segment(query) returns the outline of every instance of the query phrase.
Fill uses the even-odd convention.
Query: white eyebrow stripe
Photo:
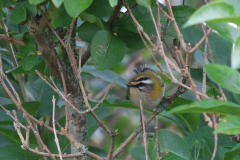
[[[138,82],[138,84],[141,83],[148,84],[152,84],[152,82],[149,78],[148,80],[143,80]]]

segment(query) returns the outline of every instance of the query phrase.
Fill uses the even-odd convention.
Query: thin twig
[[[59,58],[58,60],[58,64],[61,77],[64,91],[65,96],[66,100],[67,98],[68,93],[67,95],[67,89],[64,76],[63,73],[61,64]],[[67,101],[63,101],[65,102],[65,119],[66,117],[65,124],[65,128],[68,132],[69,124],[69,108],[68,104],[69,105]]]
[[[111,143],[109,150],[109,153],[107,157],[107,160],[112,160],[113,158],[112,159],[114,148],[116,135],[118,134],[118,130],[114,130],[113,132],[112,130]]]
[[[155,125],[155,133],[156,137],[157,151],[158,160],[160,160],[161,155],[160,148],[160,142],[158,132],[158,116],[156,116],[156,118],[155,122],[156,120]]]
[[[191,47],[190,53],[192,53],[196,51],[201,45],[205,40],[206,38],[207,40],[207,37],[211,34],[212,30],[213,29],[209,29],[207,33],[208,34],[205,34],[203,38],[192,48]]]
[[[0,41],[4,41],[18,45],[23,46],[25,46],[24,42],[21,40],[10,37],[3,34],[0,34]]]
[[[143,128],[143,139],[144,143],[145,153],[146,158],[144,159],[149,160],[148,151],[147,135],[146,133],[144,119],[143,109],[142,105],[142,101],[140,98],[140,104],[141,116],[141,120]]]
[[[52,120],[53,127],[55,140],[56,145],[60,156],[60,160],[62,160],[62,156],[61,149],[59,144],[59,140],[56,133],[55,122],[55,106],[56,100],[53,94],[53,100],[52,98],[53,105]]]
[[[214,135],[214,148],[213,153],[211,159],[211,160],[215,160],[214,159],[216,155],[217,149],[218,139],[218,135],[216,132]],[[215,113],[212,115],[214,128],[216,129],[217,125],[216,118],[216,114]]]

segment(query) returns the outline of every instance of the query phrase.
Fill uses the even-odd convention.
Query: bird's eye
[[[144,83],[140,82],[142,83],[137,84],[140,86],[144,86]]]

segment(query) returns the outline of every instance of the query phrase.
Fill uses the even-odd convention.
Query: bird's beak
[[[132,87],[134,85],[130,84],[126,84],[127,87]]]

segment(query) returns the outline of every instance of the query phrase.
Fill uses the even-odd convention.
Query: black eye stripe
[[[144,81],[145,80],[149,80],[151,78],[147,77],[141,77],[141,78],[133,80],[135,82]]]

